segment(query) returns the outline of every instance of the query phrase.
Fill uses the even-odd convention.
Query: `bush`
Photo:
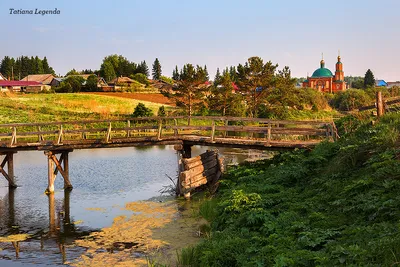
[[[138,81],[138,82],[147,86],[150,84],[148,79],[146,75],[142,73],[137,73],[135,74],[130,76],[133,80]]]
[[[157,116],[161,117],[165,117],[166,115],[165,107],[164,106],[160,106],[162,107],[159,107],[157,114]]]
[[[149,108],[148,108],[142,103],[138,103],[134,110],[133,114],[131,115],[134,117],[149,117],[153,116],[153,111]]]
[[[350,90],[343,91],[336,94],[334,96],[331,102],[331,105],[337,109],[345,111],[349,111],[371,104],[372,101],[373,103],[374,98],[364,90],[354,89],[348,89]]]
[[[165,82],[169,84],[173,84],[174,82],[175,81],[171,78],[165,76],[161,76],[160,79],[160,80]]]

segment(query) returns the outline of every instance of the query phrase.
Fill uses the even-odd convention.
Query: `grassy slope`
[[[323,143],[312,151],[299,151],[281,154],[273,159],[244,165],[230,170],[223,180],[217,203],[217,214],[212,221],[212,237],[196,248],[193,266],[387,266],[397,265],[400,261],[400,161],[400,115],[392,114],[383,118],[380,123],[374,126],[367,124],[362,126],[354,133],[344,137],[336,143]]]
[[[82,94],[28,94],[24,95],[16,94],[3,95],[0,98],[0,123],[19,122],[59,121],[90,119],[104,119],[127,116],[133,113],[134,107],[140,102],[144,103],[145,105],[153,110],[154,114],[157,114],[158,109],[161,105],[159,104],[131,99],[126,99],[117,97]]]

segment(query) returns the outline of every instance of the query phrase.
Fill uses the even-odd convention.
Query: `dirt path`
[[[175,105],[171,100],[159,93],[131,93],[111,92],[90,92],[88,93],[83,93],[85,94],[89,94],[102,95],[109,96],[126,98],[131,99],[146,101],[156,103],[168,105],[175,106]]]

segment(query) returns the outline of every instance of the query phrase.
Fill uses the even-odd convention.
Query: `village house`
[[[38,82],[44,85],[50,85],[51,81],[55,78],[52,74],[36,74],[34,75],[29,75],[20,80],[23,81],[33,81]]]
[[[375,80],[375,86],[378,87],[386,87],[388,86],[388,82],[387,84],[384,80]]]
[[[34,81],[14,81],[0,80],[0,88],[1,92],[7,92],[5,91],[16,92],[40,92],[45,90],[49,90],[50,86],[42,84],[38,82]]]
[[[387,82],[387,88],[389,88],[389,89],[395,86],[400,87],[400,81],[395,81],[397,82]]]

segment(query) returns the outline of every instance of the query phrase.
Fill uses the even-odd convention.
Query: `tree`
[[[6,55],[2,61],[1,60],[0,69],[0,73],[2,73],[5,77],[6,78],[12,79],[13,66],[13,62],[11,58],[7,56]]]
[[[296,79],[291,77],[291,72],[288,66],[286,66],[281,70],[279,70],[275,77],[274,86],[270,90],[267,96],[267,100],[269,105],[269,109],[271,109],[275,115],[283,116],[285,111],[288,107],[295,108],[302,108],[300,97],[301,92],[298,92],[295,87]]]
[[[110,61],[105,61],[101,66],[100,72],[101,74],[107,82],[108,82],[117,77],[113,66]]]
[[[146,75],[147,78],[149,75],[149,69],[146,63],[146,61],[142,61],[137,67],[136,69],[136,73],[142,73]]]
[[[214,83],[214,86],[216,86],[220,85],[222,77],[221,76],[219,68],[217,68],[216,75],[215,75],[213,83]]]
[[[252,117],[257,117],[257,113],[259,105],[264,101],[268,91],[273,87],[274,83],[274,74],[276,69],[279,65],[273,65],[271,61],[264,64],[263,60],[259,57],[252,57],[243,65],[239,64],[237,68],[237,74],[238,84],[241,91],[245,96],[247,102],[249,106],[248,110],[248,114]]]
[[[177,65],[173,71],[172,75],[172,79],[176,81],[179,80],[179,71]]]
[[[203,70],[204,70],[205,80],[208,81],[209,81],[209,74],[207,68],[207,67],[205,64]]]
[[[142,73],[137,73],[135,74],[130,76],[132,79],[138,81],[138,82],[147,86],[150,84],[150,83],[147,77]]]
[[[44,74],[44,72],[42,60],[39,59],[37,55],[34,59],[34,70],[35,74]]]
[[[218,79],[218,84],[214,86],[213,91],[213,100],[215,107],[214,109],[221,111],[222,115],[225,116],[230,105],[233,102],[234,98],[233,89],[234,91],[233,83],[230,76],[228,68],[226,68],[223,72],[222,77],[221,75]],[[217,75],[219,71],[219,69],[218,68],[217,71]],[[214,84],[216,83],[214,80]]]
[[[153,64],[152,75],[154,80],[159,80],[161,78],[162,74],[161,65],[158,59],[159,58],[156,58]]]
[[[65,76],[74,75],[79,75],[80,74],[77,70],[73,68],[73,69],[67,72]]]
[[[208,85],[204,83],[207,81],[205,75],[204,69],[198,65],[196,68],[191,64],[185,64],[181,70],[178,78],[172,88],[172,93],[170,89],[161,91],[164,95],[174,100],[177,106],[184,108],[189,116],[188,124],[190,125],[190,117],[193,113],[195,107],[202,106],[204,103],[204,91],[208,89]]]
[[[55,75],[55,72],[53,68],[49,66],[49,64],[46,57],[44,57],[42,61],[43,71],[44,74],[51,74]]]
[[[158,111],[157,116],[161,117],[165,117],[166,115],[166,113],[164,105],[160,106],[162,107],[159,107]]]
[[[153,116],[153,111],[149,108],[148,108],[142,103],[138,103],[134,110],[133,114],[131,115],[134,117],[149,117]]]
[[[375,79],[373,74],[371,70],[369,68],[365,74],[364,79],[364,88],[366,88],[375,86]]]
[[[84,83],[84,79],[82,77],[78,76],[69,76],[71,77],[67,77],[64,81],[65,83],[69,83],[72,89],[72,92],[80,92],[82,88],[82,84]]]
[[[87,79],[86,81],[85,88],[86,91],[93,92],[98,91],[97,82],[98,84],[98,77],[95,75],[90,75]]]

